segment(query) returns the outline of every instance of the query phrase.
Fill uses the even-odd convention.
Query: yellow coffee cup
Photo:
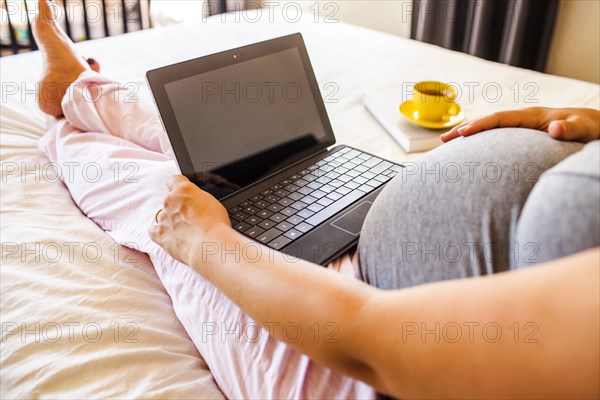
[[[418,118],[429,121],[438,121],[442,119],[444,115],[448,113],[451,108],[454,108],[457,93],[455,88],[445,83],[434,81],[422,81],[414,85],[412,100],[415,109],[418,113]]]

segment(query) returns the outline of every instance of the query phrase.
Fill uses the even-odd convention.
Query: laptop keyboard
[[[265,190],[250,196],[244,201],[228,210],[233,228],[273,249],[280,249],[296,240],[323,222],[393,178],[401,170],[399,166],[351,148],[346,147],[309,166],[292,174],[285,179]]]

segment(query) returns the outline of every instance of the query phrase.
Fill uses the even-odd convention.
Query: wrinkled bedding
[[[42,58],[36,53],[0,58],[2,101],[0,125],[1,163],[1,319],[2,325],[0,398],[222,398],[208,368],[175,316],[168,296],[145,255],[115,244],[99,227],[85,217],[74,204],[57,174],[84,173],[83,166],[74,166],[72,171],[59,171],[47,162],[35,143],[52,121],[37,109],[34,93]],[[362,106],[362,95],[367,88],[397,87],[400,93],[408,82],[430,79],[458,83],[464,90],[461,105],[469,118],[497,110],[533,105],[599,107],[599,85],[546,75],[494,63],[401,38],[340,23],[315,22],[311,16],[293,24],[276,18],[237,18],[230,15],[225,22],[218,16],[198,25],[180,25],[77,44],[80,53],[99,59],[105,74],[123,82],[130,82],[146,92],[145,70],[241,45],[299,31],[303,33],[339,144],[345,143],[399,162],[409,159]]]

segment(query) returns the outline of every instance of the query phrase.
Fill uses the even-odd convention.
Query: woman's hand
[[[156,224],[152,226],[149,233],[151,239],[166,250],[172,257],[185,264],[192,265],[194,257],[200,256],[202,251],[201,243],[217,239],[219,232],[231,226],[227,211],[214,197],[198,188],[185,177],[180,175],[175,175],[167,183],[169,191],[164,201],[162,210],[158,212]]]
[[[487,116],[475,119],[457,126],[441,136],[442,142],[447,142],[460,136],[469,136],[486,130],[503,127],[518,127],[535,129],[548,132],[551,137],[559,140],[589,142],[600,138],[600,111],[586,108],[555,108],[532,107],[523,109],[497,112]]]

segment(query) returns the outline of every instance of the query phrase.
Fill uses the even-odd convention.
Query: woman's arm
[[[272,334],[322,364],[367,382],[383,392],[400,397],[597,397],[599,393],[599,249],[593,250],[527,270],[482,278],[443,282],[397,291],[383,292],[363,283],[301,260],[294,260],[258,244],[232,230],[225,210],[217,201],[182,177],[174,177],[157,225],[151,231],[151,237],[177,259],[188,265],[215,285]]]
[[[490,129],[505,127],[518,127],[535,129],[548,132],[551,137],[561,140],[587,142],[600,139],[600,111],[587,108],[556,108],[533,107],[517,110],[501,111],[460,124],[441,136],[442,142],[447,142],[460,136],[469,136]]]
[[[374,375],[383,380],[380,387],[401,397],[438,398],[598,398],[600,391],[600,302],[600,249],[595,249],[523,270],[478,278],[441,282],[383,294],[373,299],[371,308],[363,308],[365,325],[378,331],[370,343],[371,362],[384,368]],[[395,371],[396,376],[389,375],[386,370]],[[369,327],[362,334],[365,338]]]

